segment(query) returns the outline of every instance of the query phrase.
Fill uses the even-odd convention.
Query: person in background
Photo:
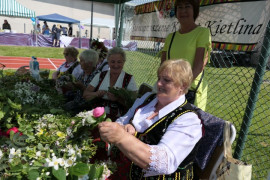
[[[199,14],[199,0],[175,0],[175,10],[176,16],[180,24],[180,29],[177,31],[168,35],[165,41],[164,49],[163,47],[162,51],[161,60],[161,64],[168,59],[184,59],[190,63],[192,68],[193,76],[194,80],[190,89],[194,91],[197,89],[195,101],[195,105],[205,111],[207,100],[207,83],[203,78],[203,71],[205,66],[210,59],[211,45],[211,36],[210,32],[208,28],[201,27],[196,24],[195,21]]]
[[[2,26],[2,29],[5,30],[6,29],[7,30],[11,30],[11,27],[7,20],[4,20],[4,22]]]
[[[66,27],[62,27],[60,24],[60,28],[62,32],[62,35],[67,36],[67,28]]]
[[[103,42],[99,42],[98,40],[92,40],[91,47],[93,49],[98,52],[99,56],[98,63],[97,61],[96,71],[102,72],[104,71],[108,71],[109,69],[109,67],[108,62],[106,58],[108,53],[108,49],[105,46]]]
[[[70,37],[72,37],[73,33],[73,31],[72,24],[69,24],[68,35]]]
[[[42,32],[43,35],[48,36],[50,35],[51,30],[50,30],[48,25],[46,25]]]
[[[49,28],[46,21],[44,21],[43,24],[42,29],[42,31],[43,33],[48,26],[48,30]]]
[[[59,23],[56,27],[55,23],[52,28],[52,47],[57,47],[61,44],[59,44],[60,39],[61,29]]]
[[[61,24],[57,24],[56,33],[56,42],[55,46],[58,47],[60,46],[60,38],[62,29],[60,25]]]
[[[57,39],[57,34],[56,36],[57,32],[57,28],[55,24],[52,26],[51,34],[52,36],[52,47],[55,47]]]
[[[40,24],[37,24],[36,34],[37,32],[37,34],[41,34],[41,29]]]
[[[136,83],[133,76],[123,71],[123,69],[126,59],[126,55],[124,50],[118,47],[113,47],[115,48],[110,49],[108,53],[108,57],[107,57],[110,70],[101,72],[96,75],[85,90],[83,94],[84,99],[90,101],[95,99],[98,102],[92,107],[105,107],[106,115],[114,121],[119,117],[125,113],[127,109],[120,103],[123,103],[122,99],[117,98],[115,95],[109,92],[109,87],[119,88],[123,88],[130,91],[136,93],[137,89]]]
[[[137,99],[133,105],[125,115],[117,119],[116,122],[101,122],[98,126],[101,139],[107,142],[113,144],[132,162],[130,166],[126,162],[126,166],[117,170],[110,179],[145,179],[145,177],[152,177],[148,179],[193,179],[193,166],[203,132],[201,121],[194,110],[190,103],[187,102],[185,96],[193,80],[192,70],[190,64],[184,60],[167,60],[159,67],[158,72],[157,93],[155,94],[148,92],[139,99]],[[117,159],[125,159],[120,153]]]
[[[79,62],[77,58],[79,51],[74,47],[66,47],[64,50],[63,54],[65,58],[66,62],[63,63],[52,75],[52,79],[57,79],[57,78],[60,74],[61,73],[66,73],[71,74],[77,79],[80,75],[82,72],[82,70]]]

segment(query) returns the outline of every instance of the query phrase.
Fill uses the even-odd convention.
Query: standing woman
[[[209,29],[202,27],[198,26],[195,21],[199,14],[199,0],[175,0],[175,10],[176,16],[180,24],[180,29],[177,31],[168,35],[165,41],[164,47],[162,51],[161,62],[162,64],[165,60],[172,59],[177,59],[181,58],[186,60],[191,64],[193,75],[193,80],[194,80],[190,89],[196,92],[195,105],[204,110],[205,110],[207,99],[207,83],[203,77],[203,72],[204,68],[208,61],[210,57],[211,45],[211,35]]]

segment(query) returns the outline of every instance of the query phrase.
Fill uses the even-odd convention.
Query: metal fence
[[[261,38],[265,42],[259,42],[255,51],[250,52],[230,51],[215,49],[212,51],[210,63],[206,66],[204,79],[208,81],[208,91],[206,111],[218,117],[233,123],[237,130],[237,137],[233,144],[234,156],[235,157],[253,165],[252,179],[265,179],[270,171],[270,123],[269,119],[270,113],[270,68],[268,64],[270,48],[270,25],[268,24],[266,34]],[[125,71],[134,75],[136,82],[139,85],[145,82],[152,85],[157,81],[156,73],[160,63],[159,51],[164,45],[149,41],[136,41],[138,45],[137,51],[127,51],[127,61],[125,67]],[[125,35],[123,40],[131,40]]]

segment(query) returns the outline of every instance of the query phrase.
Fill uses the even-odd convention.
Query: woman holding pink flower
[[[199,141],[202,136],[202,126],[201,122],[190,103],[187,102],[185,96],[192,82],[193,77],[191,67],[189,63],[183,60],[167,60],[159,67],[158,71],[157,94],[147,93],[139,99],[137,99],[131,109],[123,116],[118,118],[116,122],[103,122],[99,124],[99,130],[101,138],[106,142],[114,144],[128,159],[132,161],[131,165],[117,172],[109,179],[116,179],[120,176],[127,175],[121,179],[142,179],[149,177],[156,179],[193,179],[193,164],[198,148]]]

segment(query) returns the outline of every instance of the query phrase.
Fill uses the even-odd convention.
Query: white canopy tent
[[[93,24],[92,25],[99,28],[102,27],[109,28],[110,30],[110,40],[113,40],[113,29],[115,26],[115,21],[114,19],[102,18],[95,18],[94,16],[93,20]],[[86,26],[91,26],[91,18],[90,18],[88,19],[87,19],[80,21],[80,24]]]

